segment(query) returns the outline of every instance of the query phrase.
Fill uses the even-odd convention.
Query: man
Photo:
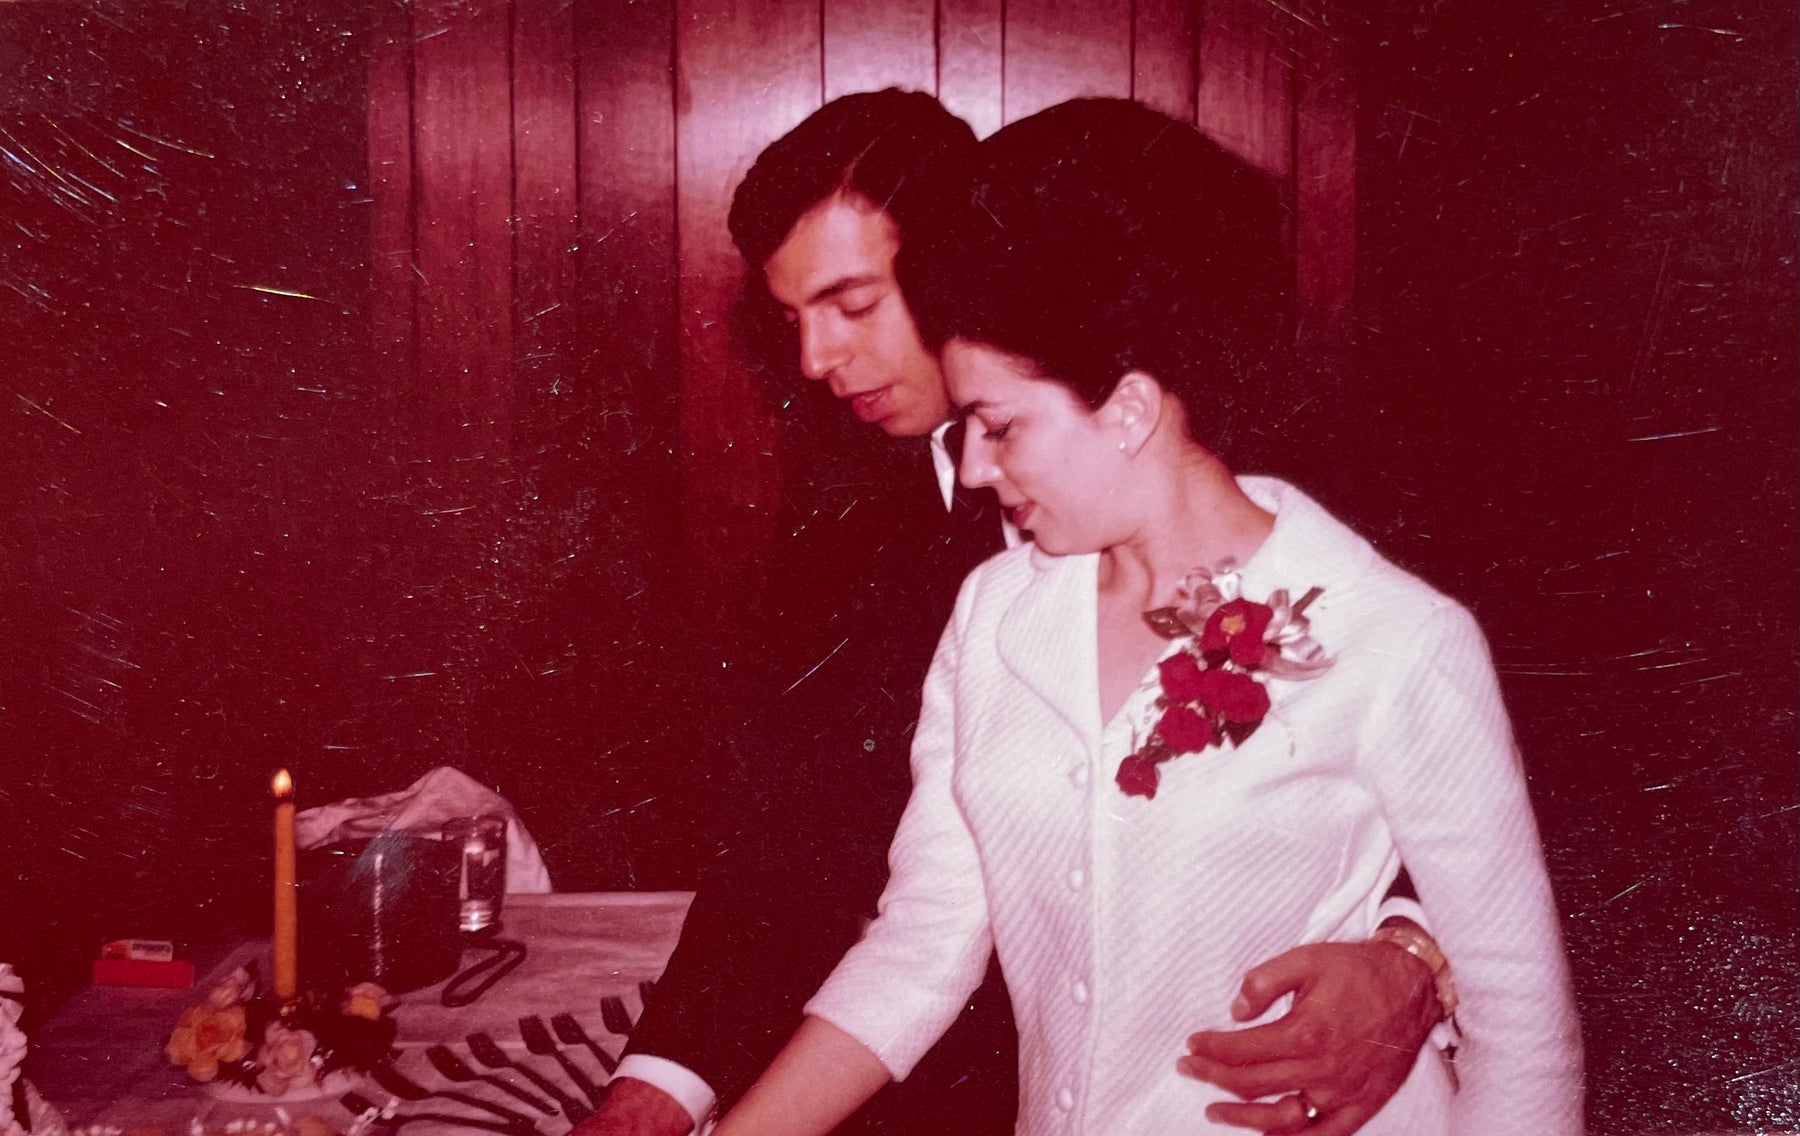
[[[796,334],[799,368],[877,430],[801,451],[811,470],[811,501],[789,501],[772,579],[757,701],[766,713],[754,737],[740,746],[734,795],[748,803],[717,873],[702,884],[678,949],[639,1026],[606,1104],[578,1136],[680,1136],[747,1087],[798,1023],[799,1009],[859,931],[885,880],[884,853],[909,789],[906,748],[924,672],[963,573],[1003,544],[997,509],[955,484],[955,436],[937,360],[922,346],[893,272],[902,237],[932,196],[919,188],[976,145],[970,129],[926,95],[891,90],[836,99],[764,151],[735,195],[730,219],[734,242],[753,268],[746,311],[778,312]],[[1246,1098],[1282,1095],[1278,1102],[1217,1106],[1216,1119],[1269,1132],[1353,1133],[1403,1081],[1426,1034],[1443,1015],[1433,981],[1443,966],[1428,939],[1407,924],[1380,943],[1314,945],[1288,952],[1247,975],[1235,1017],[1249,1021],[1290,991],[1296,999],[1287,1015],[1256,1029],[1194,1036],[1188,1069]],[[1014,1036],[999,975],[993,971],[969,1010],[906,1082],[887,1088],[842,1130],[984,1135],[1010,1132],[1016,1098]]]

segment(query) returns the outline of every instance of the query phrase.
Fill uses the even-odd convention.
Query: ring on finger
[[[1296,1092],[1295,1098],[1303,1110],[1305,1126],[1310,1127],[1319,1123],[1323,1116],[1322,1112],[1307,1095],[1304,1091]]]

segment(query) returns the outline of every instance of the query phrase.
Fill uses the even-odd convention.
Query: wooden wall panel
[[[511,388],[512,338],[512,130],[509,53],[510,5],[500,0],[419,0],[414,6],[414,149],[418,217],[419,319],[418,386],[427,406],[438,412],[426,422],[428,456],[438,463],[439,477],[449,477],[446,462],[504,454]]]
[[[681,564],[681,463],[677,456],[681,399],[675,171],[674,18],[672,8],[623,0],[600,0],[577,7],[576,20],[579,126],[580,207],[578,308],[584,440],[576,473],[606,487],[621,538],[664,566]],[[683,590],[683,573],[666,568],[646,576],[650,589]],[[612,566],[599,555],[595,567],[603,571]]]
[[[370,61],[367,121],[368,126],[372,285],[371,320],[375,357],[386,373],[399,381],[388,393],[396,399],[410,389],[414,365],[414,259],[415,241],[413,202],[411,54],[411,22],[407,10],[397,7],[382,8]]]
[[[913,0],[418,0],[373,54],[369,109],[376,340],[427,420],[418,457],[473,472],[471,457],[562,453],[559,499],[605,500],[610,534],[659,563],[695,563],[700,581],[750,574],[768,537],[781,474],[777,435],[763,398],[734,356],[729,317],[743,271],[723,225],[731,193],[758,151],[831,96],[892,85],[933,91],[980,134],[1078,94],[1129,95],[1196,125],[1275,178],[1293,205],[1303,327],[1319,350],[1347,342],[1353,242],[1353,98],[1345,53],[1324,33],[1326,11],[1244,0]],[[688,594],[680,574],[661,571],[655,585]],[[490,485],[531,467],[482,473]]]
[[[1005,0],[938,0],[938,97],[948,110],[967,121],[979,137],[986,137],[1001,126]]]
[[[1292,173],[1293,117],[1291,40],[1294,18],[1264,0],[1204,0],[1199,38],[1198,63],[1197,126],[1243,159],[1285,183]]]
[[[1135,0],[1133,7],[1133,68],[1131,98],[1189,124],[1195,121],[1196,105],[1198,19],[1194,0]]]
[[[936,0],[824,0],[822,18],[824,99],[829,100],[848,93],[876,90],[892,86],[935,93],[937,89]]]
[[[514,440],[526,453],[544,444],[543,426],[570,385],[576,356],[577,213],[579,200],[576,137],[576,76],[572,6],[564,0],[514,0],[512,41],[513,235],[513,389],[521,410],[534,411],[526,423],[514,418]]]
[[[731,193],[761,149],[821,105],[820,11],[816,0],[770,0],[750,6],[729,0],[678,0],[676,30],[677,150],[676,176],[680,282],[683,458],[686,462],[684,506],[691,559],[704,569],[695,576],[717,594],[695,596],[704,611],[720,609],[728,586],[738,595],[754,582],[771,534],[780,476],[776,431],[761,394],[733,357],[729,317],[743,271],[724,224]]]
[[[1008,123],[1070,98],[1083,95],[1130,97],[1132,85],[1132,39],[1131,0],[1009,0],[1004,10],[1005,24],[1002,117]]]

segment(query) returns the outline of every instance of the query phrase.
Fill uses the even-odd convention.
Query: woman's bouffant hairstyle
[[[1029,361],[1040,375],[1063,383],[1092,406],[1102,405],[1126,371],[1148,372],[1204,418],[1208,444],[1216,444],[1243,398],[1244,384],[1257,382],[1290,326],[1292,268],[1281,246],[1282,214],[1278,196],[1265,178],[1187,125],[1125,99],[1077,99],[1013,123],[980,144],[964,179],[939,178],[933,223],[910,232],[897,260],[900,281],[925,343],[937,351],[952,337],[990,346]]]

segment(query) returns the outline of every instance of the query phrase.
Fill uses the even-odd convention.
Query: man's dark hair
[[[890,214],[905,240],[909,230],[911,191],[936,164],[968,154],[977,145],[971,128],[928,94],[894,89],[848,95],[829,102],[762,152],[734,194],[727,222],[735,245],[752,271],[761,270],[802,216],[820,202],[842,192],[858,195]]]
[[[1272,184],[1192,128],[1136,103],[1115,98],[1068,101],[1009,125],[981,144],[957,209],[939,207],[935,223],[917,228],[898,254],[899,279],[924,340],[935,351],[953,336],[991,346],[1030,361],[1041,375],[1066,384],[1093,407],[1102,404],[1125,372],[1142,369],[1183,399],[1208,444],[1221,442],[1219,412],[1242,403],[1241,383],[1255,380],[1288,322],[1291,267],[1281,247],[1282,211]]]
[[[903,246],[909,232],[926,224],[947,194],[936,184],[939,171],[966,172],[977,144],[971,128],[928,94],[893,89],[845,95],[826,104],[762,152],[734,193],[728,217],[729,231],[749,270],[732,313],[732,332],[739,357],[773,410],[789,421],[799,412],[806,420],[794,424],[802,433],[841,428],[846,417],[827,398],[803,399],[796,407],[794,396],[799,386],[796,333],[768,292],[762,270],[802,216],[818,204],[840,194],[855,195],[884,210],[897,226]],[[811,402],[819,422],[803,414]]]

